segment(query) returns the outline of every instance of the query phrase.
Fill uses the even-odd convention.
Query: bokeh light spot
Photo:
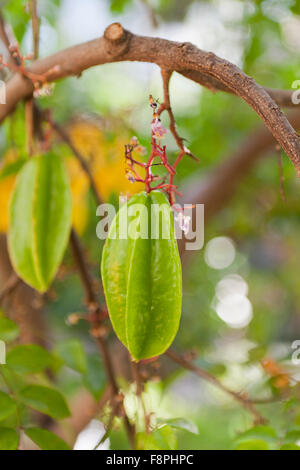
[[[235,256],[235,248],[233,243],[231,239],[227,237],[215,237],[207,243],[205,251],[205,260],[208,265],[212,268],[217,269],[224,269],[231,265],[234,260]]]
[[[243,295],[237,294],[233,294],[226,297],[216,305],[216,311],[219,317],[231,327],[234,328],[241,328],[245,327],[249,324],[251,320],[253,315],[252,310],[252,305],[248,298]]]
[[[244,296],[247,296],[248,292],[248,284],[240,275],[236,274],[231,274],[226,276],[219,281],[216,287],[216,296],[219,301],[221,301],[230,296],[237,294]]]

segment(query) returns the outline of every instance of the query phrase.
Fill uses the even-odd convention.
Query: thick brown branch
[[[195,82],[207,88],[213,92],[221,91],[233,94],[235,94],[234,91],[217,79],[205,73],[193,70],[181,70],[177,72]],[[292,96],[295,90],[283,90],[266,87],[264,87],[265,90],[270,96],[277,104],[278,106],[285,107],[289,107],[296,108],[300,106],[300,104],[297,104],[292,101]]]
[[[157,38],[146,37],[135,35],[126,30],[118,22],[107,27],[103,37],[65,50],[35,62],[30,66],[30,71],[37,74],[44,74],[53,68],[53,72],[46,79],[55,80],[72,75],[80,75],[85,69],[101,64],[120,61],[138,61],[155,63],[164,69],[173,70],[184,73],[191,71],[203,74],[220,83],[247,102],[261,118],[292,161],[298,173],[300,172],[300,138],[265,89],[256,83],[254,79],[246,75],[235,65],[210,53],[201,50],[189,43],[179,43]],[[0,107],[0,120],[4,119],[14,108],[20,100],[32,94],[33,86],[29,80],[17,74],[9,82],[7,86],[7,104]]]

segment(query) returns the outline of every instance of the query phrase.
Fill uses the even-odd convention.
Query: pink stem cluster
[[[157,103],[150,94],[149,102],[153,110],[153,119],[151,125],[151,152],[147,162],[145,163],[139,161],[133,158],[132,154],[134,150],[142,152],[142,147],[140,146],[136,137],[132,138],[130,144],[125,145],[125,158],[128,164],[127,173],[127,178],[132,182],[141,182],[145,184],[146,193],[149,193],[154,190],[161,190],[165,191],[168,197],[170,205],[173,206],[176,202],[175,194],[182,195],[177,189],[177,186],[173,184],[174,177],[176,174],[176,167],[184,155],[184,151],[181,150],[173,165],[170,164],[167,158],[166,151],[166,145],[161,146],[161,139],[167,131],[162,125],[157,110]],[[152,168],[158,164],[153,162],[157,156],[160,160],[160,164],[164,166],[167,171],[167,175],[162,178],[152,173]],[[135,165],[145,168],[145,177],[143,178],[138,174],[135,168]],[[153,186],[154,181],[159,183]]]

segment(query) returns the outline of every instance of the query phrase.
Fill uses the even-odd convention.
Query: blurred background
[[[299,197],[300,183],[287,156],[278,150],[256,114],[240,98],[221,92],[212,92],[174,72],[169,91],[179,133],[199,162],[185,157],[179,165],[176,180],[185,202],[205,202],[205,244],[201,250],[183,254],[184,295],[181,326],[174,345],[178,351],[192,351],[198,365],[211,372],[230,388],[270,402],[258,406],[271,425],[259,435],[243,434],[252,427],[252,416],[228,395],[190,373],[167,364],[159,364],[146,386],[145,400],[159,421],[184,417],[196,426],[197,434],[180,430],[169,438],[176,439],[179,449],[278,448],[290,431],[295,433],[289,441],[300,445],[300,423],[299,394],[300,366],[292,363],[292,343],[300,337],[299,241],[300,215]],[[291,0],[240,1],[236,0],[84,0],[39,0],[38,5],[41,19],[40,57],[46,56],[66,47],[101,36],[106,26],[116,20],[133,33],[190,42],[234,63],[264,86],[291,90],[293,81],[300,79],[300,2]],[[116,204],[120,194],[126,195],[142,190],[139,184],[130,184],[124,172],[124,146],[134,134],[149,150],[151,111],[147,101],[150,93],[162,103],[163,97],[160,70],[156,65],[139,63],[115,63],[96,67],[84,72],[80,78],[68,78],[55,84],[52,96],[38,99],[41,107],[52,109],[56,120],[66,127],[76,146],[89,161],[102,199]],[[66,364],[57,365],[55,372],[57,383],[69,401],[80,408],[85,392],[98,401],[106,383],[101,363],[84,321],[70,326],[69,315],[84,311],[82,290],[68,253],[42,310],[43,327],[33,339],[47,344]],[[102,243],[96,236],[96,209],[87,180],[68,147],[58,140],[55,145],[65,157],[71,180],[73,197],[73,223],[89,251],[87,255],[100,286],[99,271]],[[24,108],[21,104],[0,128],[1,165],[17,161],[26,152]],[[32,31],[24,1],[1,1],[6,22],[11,24],[23,54],[32,52]],[[15,174],[0,177],[0,229],[3,235],[8,225],[7,206]],[[127,446],[122,429],[117,427],[111,436],[111,448],[119,449]],[[165,140],[170,161],[176,158],[176,144],[169,131]],[[123,378],[129,412],[137,412],[124,373]],[[300,127],[300,111],[290,114],[294,126]],[[163,124],[168,128],[168,116],[162,114]],[[22,325],[20,335],[31,336]],[[112,334],[110,343],[119,351]],[[292,398],[278,399],[282,394]],[[4,271],[0,266],[0,282]]]

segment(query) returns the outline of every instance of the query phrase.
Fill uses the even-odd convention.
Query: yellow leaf
[[[69,134],[74,145],[82,155],[88,162],[100,196],[103,201],[107,201],[112,194],[118,195],[123,194],[132,195],[142,190],[144,186],[140,183],[130,183],[126,177],[124,151],[125,146],[130,140],[130,135],[123,131],[116,132],[114,137],[106,137],[105,133],[95,124],[88,122],[78,122],[69,127]],[[89,182],[79,163],[70,152],[70,159],[67,160],[67,165],[71,181],[71,187],[73,198],[73,222],[79,231],[84,230],[87,219],[87,208],[85,204],[84,198],[89,187]],[[142,171],[138,173],[143,175]]]
[[[15,175],[12,175],[0,181],[0,232],[5,232],[7,231],[9,222],[8,211],[10,196],[14,185],[15,179]]]

